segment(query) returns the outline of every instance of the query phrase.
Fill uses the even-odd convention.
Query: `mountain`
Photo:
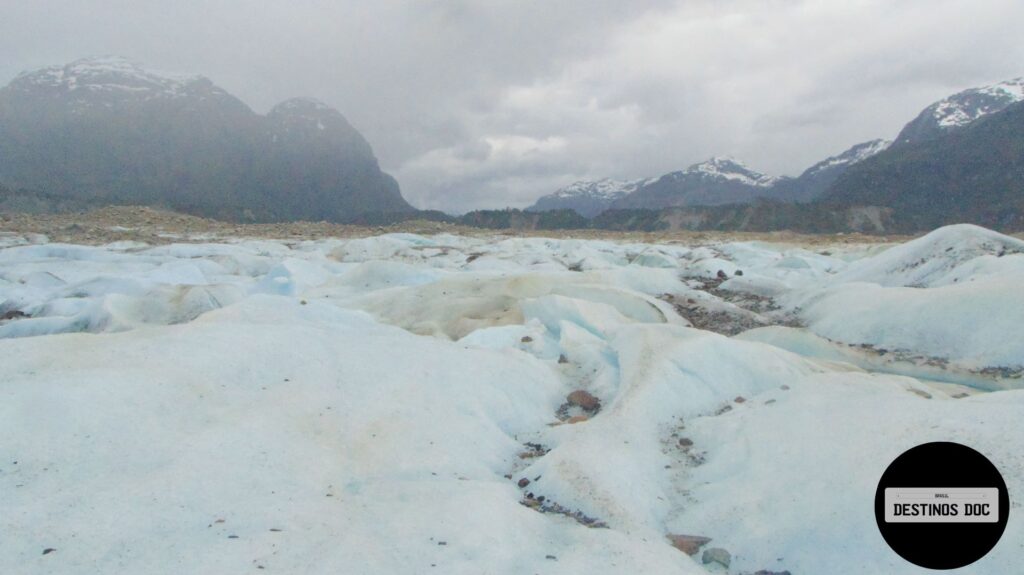
[[[1024,230],[1024,102],[1018,102],[957,129],[947,131],[935,137],[896,145],[852,167],[839,177],[822,199],[823,203],[841,206],[878,206],[892,209],[895,231],[926,230],[953,223],[972,223],[995,229],[1010,231]]]
[[[159,74],[120,57],[90,58],[21,74],[0,91],[0,181],[14,188],[41,190],[54,196],[90,202],[153,205],[211,217],[235,220],[277,221],[298,219],[344,221],[366,212],[401,212],[414,210],[401,196],[397,183],[381,171],[368,142],[335,110],[309,99],[288,100],[263,117],[205,77]]]
[[[934,103],[922,111],[918,117],[905,126],[895,140],[895,146],[913,144],[935,138],[964,127],[985,116],[1002,111],[1010,105],[1024,100],[1024,77],[982,87],[965,90]]]
[[[613,202],[610,209],[655,209],[667,207],[705,205],[717,205],[750,202],[767,194],[768,190],[780,180],[754,171],[735,159],[715,157],[707,161],[691,166],[685,170],[670,173],[645,183],[632,193]]]
[[[649,180],[642,180],[623,181],[611,179],[603,179],[595,181],[579,181],[560,189],[553,193],[542,197],[526,210],[534,212],[566,209],[570,209],[588,218],[593,217],[607,209],[616,201],[626,196],[645,184]]]
[[[893,142],[879,139],[855,145],[841,154],[827,158],[804,171],[799,177],[781,179],[772,187],[769,197],[777,201],[786,202],[809,202],[822,196],[839,176],[852,166],[889,148]]]

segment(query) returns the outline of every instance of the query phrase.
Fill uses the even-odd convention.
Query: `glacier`
[[[723,573],[670,545],[670,534],[700,534],[733,554],[729,573],[918,573],[886,546],[874,523],[873,498],[878,479],[892,458],[923,441],[954,440],[979,449],[1001,469],[1011,494],[1024,492],[1024,329],[1024,241],[973,226],[950,226],[901,244],[705,240],[651,244],[620,240],[395,234],[353,239],[202,238],[159,246],[127,242],[95,246],[53,244],[44,237],[0,236],[0,572],[9,573],[466,573]],[[1001,544],[962,573],[1013,573],[1023,558],[1024,524],[1016,502]],[[581,411],[566,401],[578,389],[600,399],[600,410]]]

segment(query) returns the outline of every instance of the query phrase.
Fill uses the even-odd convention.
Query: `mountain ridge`
[[[160,206],[195,214],[232,220],[275,221],[297,219],[344,221],[364,212],[412,211],[393,178],[381,171],[370,145],[338,111],[309,97],[285,100],[265,115],[256,114],[247,105],[203,76],[159,74],[125,58],[97,57],[22,73],[0,90],[0,179],[11,188],[37,189],[73,199]]]

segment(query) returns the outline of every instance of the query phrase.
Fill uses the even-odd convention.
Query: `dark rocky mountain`
[[[604,179],[595,181],[579,181],[540,198],[525,211],[539,212],[554,210],[570,209],[585,217],[593,217],[607,209],[616,201],[635,191],[645,184],[647,180],[622,181],[611,179]]]
[[[653,180],[648,181],[633,192],[613,202],[611,209],[656,209],[669,207],[747,203],[764,196],[779,179],[756,172],[735,159],[727,158],[713,158],[708,161],[691,166],[685,170],[670,173]]]
[[[782,202],[810,202],[822,196],[841,174],[854,165],[887,149],[893,143],[885,140],[874,140],[856,145],[840,154],[826,159],[807,169],[798,178],[782,178],[771,189],[768,195],[771,199]]]
[[[985,116],[1002,111],[1009,106],[1024,99],[1024,77],[991,85],[965,90],[934,103],[925,109],[912,121],[905,126],[896,139],[894,145],[899,146],[917,143],[942,136],[948,133],[967,126]]]
[[[367,141],[336,111],[313,100],[289,100],[262,117],[206,78],[157,74],[122,58],[93,58],[22,74],[0,90],[0,181],[15,189],[41,190],[50,196],[93,203],[155,205],[198,215],[235,220],[276,221],[297,219],[347,221],[364,212],[412,212],[393,178],[382,172]]]
[[[822,199],[822,203],[839,206],[878,206],[892,209],[894,230],[902,231],[921,231],[955,223],[972,223],[995,229],[1011,231],[1024,229],[1024,101],[985,116],[967,125],[930,139],[907,142],[889,149],[852,167],[839,177]]]

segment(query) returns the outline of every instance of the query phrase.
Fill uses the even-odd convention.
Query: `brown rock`
[[[712,540],[707,537],[692,535],[670,534],[667,537],[671,544],[676,548],[691,556],[695,555],[701,548]]]
[[[579,416],[574,416],[568,419],[566,423],[571,424],[575,424],[585,422],[589,420],[589,417],[585,415],[577,415]]]
[[[747,401],[744,397],[740,396],[739,396],[734,399],[734,402],[738,404],[742,404],[746,402]]]
[[[517,484],[519,488],[523,488],[527,487],[530,483],[530,480],[527,478],[521,478],[518,482]]]
[[[566,401],[571,405],[577,406],[587,411],[597,411],[600,407],[600,402],[595,396],[584,390],[577,390],[570,393],[567,397]]]
[[[728,274],[722,270],[718,270],[716,275],[719,279],[723,279],[723,280],[728,278]]]
[[[694,443],[691,439],[687,438],[680,438],[678,444],[679,442],[680,447],[687,449],[693,446],[695,444]]]

